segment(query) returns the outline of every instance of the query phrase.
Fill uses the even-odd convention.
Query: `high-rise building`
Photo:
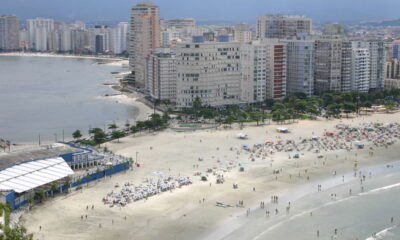
[[[52,19],[37,18],[35,19],[30,19],[26,20],[29,38],[29,48],[34,49],[38,51],[48,51],[52,49],[53,41],[52,35],[54,28],[54,20]]]
[[[115,30],[115,35],[114,53],[119,54],[127,50],[127,44],[129,28],[129,23],[127,22],[120,22]]]
[[[177,63],[177,107],[182,108],[191,107],[196,98],[200,98],[203,104],[215,107],[232,104],[248,103],[253,101],[253,66],[252,62],[254,57],[251,45],[237,42],[205,42],[202,35],[192,42],[178,43],[175,48]]]
[[[286,59],[286,43],[280,42],[276,39],[265,39],[263,40],[253,41],[252,45],[254,53],[253,69],[254,73],[253,77],[254,83],[254,100],[261,103],[267,99],[283,99],[286,95]]]
[[[398,43],[394,43],[391,47],[392,56],[390,56],[394,59],[399,59],[400,57],[400,44]]]
[[[287,93],[303,93],[310,98],[314,93],[314,44],[315,44],[314,40],[308,39],[284,40],[281,41],[287,44],[287,79]]]
[[[351,67],[352,65],[351,78],[351,90],[354,91],[363,92],[367,92],[369,91],[370,83],[370,68],[369,70],[370,64],[370,57],[369,50],[367,49],[360,48],[356,48],[352,50],[352,62]]]
[[[257,17],[257,26],[256,33],[258,39],[267,38],[288,38],[303,34],[311,34],[312,30],[312,20],[301,15],[262,15]]]
[[[371,40],[352,41],[353,48],[364,48],[369,50],[370,58],[370,68],[369,66],[370,73],[369,90],[376,90],[383,89],[384,87],[385,64],[386,60],[385,48],[384,41],[380,40],[371,39]]]
[[[19,20],[17,16],[13,15],[0,15],[0,49],[5,50],[15,50],[19,49]]]
[[[388,79],[400,79],[400,61],[397,59],[391,59],[391,60],[386,62],[385,67],[385,78]]]
[[[105,52],[105,35],[103,34],[97,34],[95,37],[95,52],[96,54],[100,54]]]
[[[176,67],[177,67],[176,62],[175,54],[171,52],[171,48],[158,48],[151,54],[147,60],[146,83],[146,88],[149,92],[150,96],[155,99],[164,100],[169,100],[172,102],[176,102],[176,80],[177,82]]]
[[[341,52],[342,50],[341,57],[341,92],[348,92],[352,91],[352,70],[353,72],[352,65],[353,51],[352,44],[349,40],[343,39],[341,45]]]
[[[315,92],[319,93],[327,91],[341,91],[341,81],[342,73],[341,75],[342,55],[342,47],[343,39],[339,38],[323,38],[315,40],[315,49],[314,71],[315,75]]]
[[[139,2],[132,9],[130,31],[130,46],[129,53],[130,51],[129,63],[132,73],[132,78],[136,86],[140,87],[144,87],[145,83],[145,71],[146,59],[150,54],[152,50],[159,47],[160,43],[160,29],[159,8],[150,2]]]

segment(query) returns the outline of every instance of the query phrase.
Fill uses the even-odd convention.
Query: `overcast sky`
[[[193,17],[200,21],[209,20],[244,22],[255,22],[256,15],[265,14],[303,14],[313,18],[316,22],[339,21],[348,21],[371,20],[400,18],[400,0],[156,0],[154,1],[161,9],[161,17],[166,18],[172,18]],[[128,21],[130,14],[130,8],[138,1],[130,0],[0,0],[0,14],[17,14],[21,19],[32,18],[38,16],[51,18],[61,21],[70,21],[79,20],[88,21],[107,20]]]

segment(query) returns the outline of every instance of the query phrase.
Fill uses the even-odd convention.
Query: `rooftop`
[[[17,151],[8,153],[0,153],[0,169],[2,169],[18,163],[20,163],[31,160],[37,159],[41,159],[53,157],[68,153],[82,151],[64,144],[52,144],[54,145],[44,146],[38,147],[34,149],[29,149],[21,151]]]

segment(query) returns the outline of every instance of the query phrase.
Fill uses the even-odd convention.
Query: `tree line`
[[[125,125],[123,129],[119,130],[118,131],[119,127],[114,123],[108,125],[108,129],[112,132],[107,132],[100,128],[93,128],[89,130],[89,139],[81,139],[83,135],[80,130],[76,130],[72,135],[74,139],[85,145],[90,145],[94,146],[99,145],[107,141],[113,140],[117,140],[119,143],[119,139],[124,137],[130,134],[134,134],[146,130],[152,131],[157,131],[166,128],[168,125],[169,116],[165,113],[162,115],[155,113],[151,115],[149,119],[144,121],[137,121],[136,124],[132,125],[128,122]]]

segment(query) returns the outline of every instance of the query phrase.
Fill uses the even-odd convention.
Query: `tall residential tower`
[[[129,52],[130,54],[129,63],[132,73],[132,79],[137,87],[144,87],[145,81],[146,58],[150,55],[152,50],[159,47],[160,43],[160,28],[159,7],[152,4],[152,2],[139,2],[132,9],[130,31],[130,43]]]
[[[13,15],[0,15],[0,49],[7,50],[15,50],[19,48],[19,20],[17,16]]]

